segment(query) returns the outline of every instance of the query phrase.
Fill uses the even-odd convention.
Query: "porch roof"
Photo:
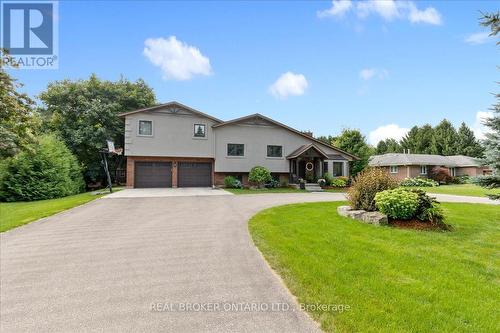
[[[326,159],[329,159],[329,156],[318,147],[312,143],[310,143],[301,146],[291,153],[285,158],[289,159],[293,159],[298,157],[310,149],[313,149]]]

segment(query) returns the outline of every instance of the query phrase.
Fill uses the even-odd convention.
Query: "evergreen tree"
[[[475,137],[473,132],[463,121],[458,131],[458,137],[456,154],[469,156],[474,157],[481,157],[483,153],[483,148]]]
[[[384,140],[381,140],[378,144],[376,148],[376,154],[395,153],[403,152],[402,151],[402,149],[400,145],[395,139],[391,138],[388,138]]]
[[[434,131],[431,125],[427,124],[421,127],[414,126],[405,136],[401,141],[400,150],[410,150],[410,153],[421,154],[431,154],[432,152],[431,148],[433,139]]]
[[[436,154],[448,156],[456,154],[457,146],[458,135],[455,129],[451,123],[447,119],[443,119],[434,129],[434,134],[432,142],[432,146],[431,150],[433,154]]]

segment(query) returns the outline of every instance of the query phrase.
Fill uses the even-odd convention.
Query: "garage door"
[[[204,163],[182,162],[178,162],[178,187],[208,187],[212,186],[212,168],[211,163]]]
[[[135,162],[135,179],[134,183],[136,188],[151,188],[172,187],[172,166],[171,162]]]

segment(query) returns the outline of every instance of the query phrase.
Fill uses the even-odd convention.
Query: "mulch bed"
[[[447,231],[451,230],[451,227],[447,225],[440,226],[432,225],[431,223],[418,220],[418,219],[405,220],[401,220],[389,219],[388,224],[393,227],[407,229],[422,230]]]

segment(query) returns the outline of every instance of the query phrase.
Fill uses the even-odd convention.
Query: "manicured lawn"
[[[253,217],[248,225],[255,243],[273,268],[281,275],[291,292],[298,297],[299,303],[349,305],[351,310],[343,312],[310,312],[313,318],[319,322],[324,330],[331,332],[498,332],[498,302],[500,295],[500,206],[469,204],[443,204],[449,222],[455,229],[451,232],[431,232],[397,229],[389,227],[376,227],[338,216],[335,209],[343,203],[310,203],[282,206],[266,210]]]
[[[29,202],[24,202],[0,203],[0,232],[2,232],[57,213],[91,201],[104,195],[105,194],[92,194],[89,192],[56,199],[35,201]]]
[[[443,194],[447,194],[467,196],[474,196],[483,197],[487,194],[500,194],[500,189],[495,189],[489,190],[473,184],[459,184],[457,185],[443,185],[436,187],[420,187],[425,191],[430,193]]]
[[[302,193],[307,192],[304,190],[297,189],[291,188],[275,188],[269,189],[265,188],[261,189],[228,189],[230,188],[226,189],[225,190],[238,195],[245,194],[256,194],[277,193]]]

